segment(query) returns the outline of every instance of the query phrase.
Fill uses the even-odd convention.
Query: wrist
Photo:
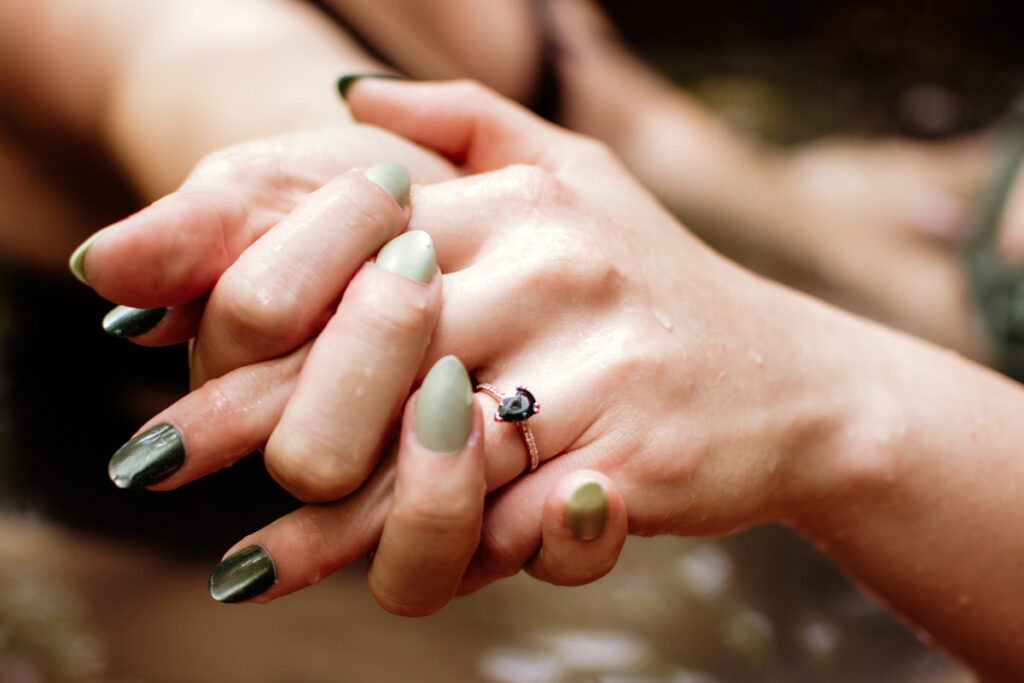
[[[800,364],[807,370],[801,374],[804,411],[797,414],[791,426],[784,430],[773,511],[774,519],[807,533],[829,516],[830,509],[856,506],[859,501],[872,499],[894,482],[908,435],[906,404],[900,397],[901,348],[907,343],[901,334],[815,302],[817,324],[814,328],[816,357]]]

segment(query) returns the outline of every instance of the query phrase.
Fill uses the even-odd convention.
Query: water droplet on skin
[[[669,331],[673,331],[673,325],[670,319],[664,314],[658,311],[654,311],[654,315],[657,320],[662,327]]]
[[[755,364],[759,365],[763,365],[763,357],[760,353],[753,349],[749,349],[748,354],[751,359]]]

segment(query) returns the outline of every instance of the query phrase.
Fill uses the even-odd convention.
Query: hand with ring
[[[606,537],[618,541],[619,528],[640,534],[722,534],[767,521],[785,521],[823,544],[861,580],[950,648],[975,662],[993,651],[1011,663],[1018,632],[1002,628],[1016,615],[1015,573],[1000,561],[1024,544],[1021,532],[1003,523],[1013,499],[1007,488],[1024,475],[1008,439],[989,439],[971,452],[969,477],[961,453],[979,438],[974,426],[987,419],[1011,428],[1024,400],[1016,386],[947,353],[830,308],[744,272],[704,247],[648,196],[601,145],[550,126],[474,85],[388,82],[363,79],[348,90],[354,115],[463,163],[477,175],[413,189],[408,226],[432,237],[445,300],[424,293],[408,321],[393,309],[357,319],[371,343],[349,350],[330,329],[348,303],[375,302],[380,290],[358,286],[363,267],[345,290],[338,311],[307,351],[229,370],[153,419],[176,427],[183,450],[182,466],[153,488],[177,486],[224,465],[267,440],[268,464],[291,490],[319,490],[325,470],[333,476],[365,468],[351,466],[349,442],[377,425],[346,420],[393,358],[421,357],[409,385],[421,388],[407,404],[397,447],[356,490],[341,501],[303,507],[249,536],[233,548],[216,580],[239,586],[243,598],[269,600],[298,589],[377,548],[373,565],[387,569],[388,580],[370,579],[379,600],[395,612],[424,613],[441,606],[455,591],[467,592],[523,567],[559,583],[591,577],[618,552],[616,543],[569,571],[572,556],[548,549],[549,531],[569,528],[569,518],[597,526],[598,513],[578,514],[573,495],[588,482],[563,479],[584,469],[605,495]],[[482,419],[496,410],[494,396],[480,390],[458,414],[453,394],[468,398],[470,376],[507,394],[522,386],[544,407],[527,420],[541,467],[523,476],[531,455],[524,433],[508,422]],[[293,405],[300,405],[317,448],[274,451],[276,430],[288,421]],[[444,404],[443,415],[423,424],[459,424],[439,430],[453,438],[438,449],[423,441],[416,414]],[[332,216],[317,209],[339,198],[314,192],[296,208],[317,223]],[[934,597],[940,589],[971,592],[971,614]],[[116,274],[117,233],[110,233],[97,269]],[[457,451],[458,460],[415,458],[418,447]],[[183,248],[177,268],[207,258]],[[985,494],[950,496],[950,481]],[[437,390],[428,370],[448,374],[447,390]],[[426,538],[453,550],[447,558],[431,554]],[[970,543],[975,528],[990,530],[984,543]],[[419,323],[436,300],[436,322]],[[268,302],[276,293],[251,281]],[[420,408],[425,395],[448,397]],[[469,373],[464,377],[449,356],[457,356]],[[426,572],[431,585],[416,587]]]

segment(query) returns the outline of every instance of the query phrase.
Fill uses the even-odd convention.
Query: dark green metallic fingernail
[[[211,572],[208,585],[210,594],[214,599],[224,603],[235,603],[247,600],[268,590],[276,582],[276,572],[271,557],[262,547],[254,545],[244,548],[221,561]]]
[[[364,78],[388,79],[395,80],[406,80],[401,76],[385,73],[365,73],[363,74],[351,74],[340,77],[337,82],[337,89],[342,98],[345,98],[350,87],[358,80]]]
[[[104,331],[111,336],[121,338],[131,338],[145,333],[151,330],[163,319],[167,312],[167,308],[136,308],[125,306],[117,306],[105,315],[102,324]]]
[[[607,520],[607,498],[604,488],[598,481],[588,480],[581,483],[569,497],[566,506],[566,521],[569,531],[579,540],[588,541],[598,537],[604,530]]]
[[[185,449],[179,432],[171,424],[160,424],[152,427],[134,437],[120,448],[111,458],[108,468],[109,477],[119,488],[126,489],[141,488],[164,480],[181,467],[185,459]]]

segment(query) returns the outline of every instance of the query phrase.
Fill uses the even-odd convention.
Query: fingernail
[[[69,268],[72,273],[78,280],[84,284],[88,284],[84,276],[83,267],[87,251],[97,238],[113,226],[108,227],[98,231],[92,235],[74,250],[69,259]]]
[[[459,450],[466,444],[472,427],[473,415],[473,390],[467,371],[456,356],[446,356],[435,363],[426,376],[420,388],[415,409],[415,435],[420,444],[430,450],[441,453],[453,453]]]
[[[151,330],[163,319],[167,312],[167,308],[136,308],[119,305],[107,313],[103,319],[102,325],[105,332],[113,337],[124,338],[135,337]]]
[[[171,425],[166,423],[153,426],[130,440],[119,449],[111,458],[108,468],[109,475],[114,484],[123,489],[141,488],[164,480],[181,467],[185,459],[185,449],[179,432]]]
[[[208,584],[210,595],[221,603],[235,603],[247,600],[268,590],[276,582],[276,573],[271,556],[262,547],[254,545],[245,548],[227,557],[216,566],[211,573]]]
[[[375,260],[375,265],[423,284],[428,284],[434,277],[437,267],[433,244],[429,234],[415,229],[397,236],[382,247]]]
[[[587,480],[578,485],[569,497],[566,504],[566,521],[569,531],[579,540],[588,541],[600,536],[605,527],[607,519],[607,498],[603,486],[595,480]]]
[[[351,74],[340,77],[337,82],[337,89],[342,98],[346,98],[348,90],[358,79],[366,78],[400,80],[404,80],[404,78],[395,74],[381,73],[365,73],[363,74]]]
[[[397,163],[383,163],[369,167],[364,173],[366,177],[386,191],[400,206],[404,207],[408,204],[410,191],[410,178],[408,170],[404,165]]]

